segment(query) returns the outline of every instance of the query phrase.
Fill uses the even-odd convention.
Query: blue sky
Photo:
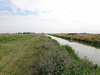
[[[18,32],[23,32],[27,31],[34,32],[51,32],[58,33],[56,32],[65,33],[74,32],[81,33],[85,32],[90,33],[100,33],[100,1],[98,0],[0,0],[0,33],[11,32],[9,33]]]
[[[0,11],[4,11],[4,10],[9,11],[13,10],[11,9],[11,5],[10,1],[8,1],[4,0],[5,1],[1,0],[3,1],[0,1]]]
[[[14,12],[12,3],[10,2],[12,1],[6,0],[1,0],[0,3],[0,12],[2,12],[4,13],[0,13],[0,15],[8,15],[6,14],[13,15],[24,15],[22,16],[32,15],[36,16],[40,13],[37,11],[30,11],[24,10],[24,12],[20,12],[22,11],[18,8],[17,7],[16,12]],[[5,11],[6,12],[4,12],[4,11]]]

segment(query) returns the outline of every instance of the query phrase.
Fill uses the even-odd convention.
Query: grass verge
[[[29,75],[31,74],[30,70],[31,68],[31,64],[32,66],[37,57],[35,48],[34,47],[34,46],[37,42],[38,38],[42,35],[35,34],[33,35],[0,35],[0,75]]]
[[[80,59],[75,53],[73,49],[68,46],[60,46],[58,42],[54,40],[52,40],[49,36],[49,38],[47,37],[43,34],[34,34],[30,35],[0,35],[0,39],[2,39],[0,43],[0,75],[99,75],[100,69],[98,66],[99,65],[94,65],[86,59]]]

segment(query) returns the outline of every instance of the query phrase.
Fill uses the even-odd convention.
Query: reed
[[[70,40],[75,41],[81,42],[92,46],[100,48],[100,34],[77,34],[73,35],[69,34],[49,34],[51,35],[65,39],[66,39],[70,41]]]

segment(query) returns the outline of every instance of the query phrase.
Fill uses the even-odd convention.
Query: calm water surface
[[[75,42],[70,42],[66,40],[56,37],[50,35],[46,35],[49,36],[53,39],[57,40],[61,45],[68,45],[72,47],[78,55],[80,58],[84,58],[85,56],[91,61],[94,63],[99,64],[100,66],[100,49],[98,49],[94,47],[89,46]]]

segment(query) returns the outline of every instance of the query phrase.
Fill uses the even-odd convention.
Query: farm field
[[[67,75],[100,75],[100,67],[96,64],[93,65],[92,62],[91,62],[84,58],[85,59],[80,59],[77,54],[76,55],[74,51],[71,47],[67,46],[60,46],[58,42],[54,40],[49,37],[48,37],[43,34],[8,34],[4,35],[0,35],[0,75],[62,75],[60,74]]]
[[[50,34],[61,38],[63,38],[71,41],[72,40],[76,41],[87,44],[97,47],[100,47],[100,34],[80,34],[76,33],[73,33],[69,34]]]

